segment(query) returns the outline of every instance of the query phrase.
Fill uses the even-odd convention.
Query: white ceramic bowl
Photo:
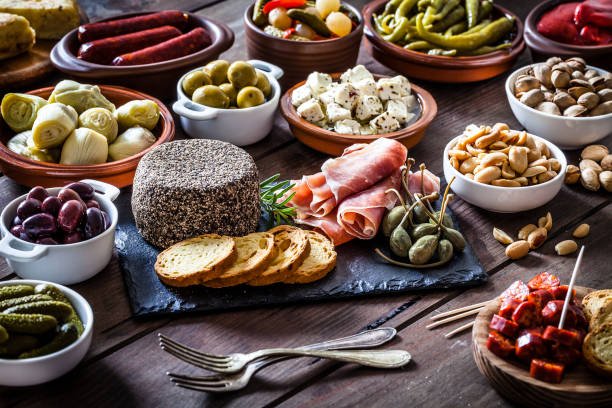
[[[71,370],[83,359],[91,344],[94,320],[92,309],[86,300],[76,292],[64,286],[54,284],[69,300],[82,322],[85,330],[76,341],[67,347],[54,353],[39,357],[20,360],[0,359],[0,385],[7,386],[31,386],[47,382],[59,377]],[[50,282],[35,280],[11,280],[0,282],[0,287],[23,284],[27,284],[33,286]]]
[[[595,142],[612,133],[612,113],[593,117],[564,117],[541,112],[522,103],[514,96],[514,84],[518,75],[525,73],[537,63],[518,69],[507,78],[505,85],[506,94],[513,114],[529,133],[538,135],[554,143],[563,149],[576,149]],[[602,74],[609,72],[592,66],[586,66]]]
[[[443,155],[443,168],[445,178],[448,184],[454,176],[457,177],[450,188],[460,197],[471,204],[490,211],[504,213],[515,213],[529,210],[542,206],[554,198],[560,190],[563,184],[567,165],[567,161],[562,151],[552,143],[542,138],[532,135],[535,140],[539,140],[547,145],[553,157],[560,161],[561,167],[559,174],[550,181],[537,185],[521,187],[501,187],[477,182],[466,177],[451,165],[448,155],[450,149],[460,136],[453,139],[446,145]]]
[[[180,121],[184,131],[193,138],[217,139],[231,143],[238,146],[250,145],[261,140],[271,131],[274,120],[274,114],[278,106],[281,90],[278,80],[283,74],[283,70],[275,65],[259,60],[249,60],[248,62],[267,76],[273,91],[272,95],[264,104],[253,107],[242,109],[221,109],[205,106],[194,102],[183,92],[181,84],[183,80],[188,73],[181,77],[177,84],[177,91],[178,99],[172,106],[175,113],[180,116]],[[198,68],[189,72],[202,69]]]
[[[84,281],[92,277],[105,268],[112,256],[114,241],[114,235],[118,219],[117,209],[112,202],[120,193],[119,189],[109,184],[94,180],[81,180],[95,187],[95,199],[99,202],[101,209],[107,213],[111,220],[111,226],[101,234],[91,239],[72,244],[52,245],[45,245],[26,242],[10,234],[10,225],[16,214],[18,205],[26,199],[27,194],[13,200],[6,206],[0,215],[0,232],[2,236],[0,243],[0,256],[5,257],[10,268],[20,277],[24,279],[38,279],[61,284],[70,285]],[[52,195],[57,195],[62,187],[46,189]]]

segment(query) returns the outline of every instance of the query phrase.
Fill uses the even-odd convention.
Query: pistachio
[[[533,67],[533,73],[535,78],[542,84],[548,88],[552,88],[552,84],[551,77],[552,71],[551,67],[546,64],[538,64]]]
[[[546,92],[544,95],[546,100],[546,101],[539,103],[535,108],[536,110],[553,115],[555,115],[560,116],[561,114],[559,107],[554,103],[550,101],[553,96],[552,92],[547,94],[550,94],[550,98],[547,98]]]
[[[571,75],[572,79],[585,79],[585,76],[583,72],[579,71],[573,71]]]
[[[544,93],[539,89],[532,89],[526,92],[520,97],[520,102],[530,107],[534,107],[544,100]]]
[[[530,246],[528,242],[524,240],[519,240],[521,241],[516,241],[512,243],[507,246],[505,252],[508,257],[515,260],[520,259],[524,257],[528,254]]]
[[[501,168],[494,166],[484,168],[475,175],[474,180],[481,183],[488,184],[492,181],[499,178],[501,175]]]
[[[568,255],[575,252],[576,251],[578,247],[576,242],[572,240],[564,240],[555,245],[555,251],[556,251],[558,255],[565,256],[563,255]]]
[[[587,108],[588,109],[592,109],[597,105],[599,101],[599,97],[596,93],[592,92],[588,92],[583,94],[578,98],[577,103]]]
[[[543,173],[538,174],[537,177],[538,183],[544,183],[551,180],[557,176],[557,172],[549,170]]]
[[[595,88],[593,86],[589,81],[590,80],[576,79],[571,79],[569,83],[570,87],[582,87],[587,89],[590,91],[594,91]]]
[[[577,100],[580,96],[586,93],[590,92],[590,89],[586,87],[580,86],[573,86],[568,89],[568,93],[575,99]]]
[[[612,154],[608,154],[601,160],[600,165],[601,169],[607,171],[612,171]]]
[[[609,72],[602,75],[605,79],[605,87],[607,88],[611,88],[612,90],[612,73],[609,73]]]
[[[549,91],[543,91],[544,95],[545,101],[550,102],[552,102],[554,98],[554,93],[553,93]]]
[[[597,172],[596,172],[591,168],[587,168],[584,170],[582,170],[580,179],[582,186],[591,191],[598,191],[600,187],[600,183]]]
[[[583,58],[575,56],[567,59],[566,62],[568,62],[573,61],[578,62],[583,66],[582,70],[586,69],[586,62]]]
[[[546,239],[548,230],[543,227],[539,227],[532,231],[529,235],[527,239],[530,249],[536,249],[542,245]]]
[[[597,71],[592,69],[589,69],[584,72],[585,78],[589,79],[594,77],[599,76],[599,73]]]
[[[600,172],[599,175],[599,181],[602,187],[608,192],[612,192],[612,171],[606,171],[608,170]]]
[[[546,60],[546,65],[550,66],[551,67],[561,62],[563,62],[563,60],[559,57],[553,56],[555,57],[551,57]]]
[[[590,168],[598,174],[603,170],[599,164],[595,161],[591,159],[582,159],[579,165],[581,171],[584,172],[585,170]]]
[[[517,79],[515,83],[515,92],[526,92],[533,89],[539,89],[540,85],[540,81],[535,77],[528,75],[522,76]]]
[[[550,68],[554,71],[557,70],[566,72],[569,74],[570,74],[574,71],[573,70],[566,62],[560,62]]]
[[[494,227],[493,231],[493,235],[495,239],[499,242],[504,245],[508,245],[514,242],[514,241],[507,233],[500,229]]]
[[[547,161],[549,161],[550,167],[552,171],[559,172],[561,168],[561,164],[558,160],[554,158],[551,158]]]
[[[589,233],[590,232],[590,228],[589,224],[584,223],[580,225],[572,232],[573,237],[578,238],[582,238],[586,237]]]
[[[542,166],[533,166],[535,167],[530,167],[521,174],[523,177],[527,177],[527,178],[535,176],[545,172],[548,171],[546,167]]]
[[[565,182],[567,184],[573,184],[577,183],[580,178],[580,170],[577,166],[573,165],[568,165],[566,169]]]
[[[590,116],[594,116],[605,115],[611,113],[612,113],[612,100],[611,100],[598,104],[589,114]]]
[[[524,147],[516,147],[514,146],[510,148],[509,155],[509,160],[510,166],[513,170],[519,174],[521,174],[527,169],[528,163],[528,149]]]
[[[521,185],[518,181],[502,178],[503,179],[498,179],[491,181],[491,185],[502,187],[521,187]]]
[[[569,73],[564,71],[558,70],[553,70],[551,77],[552,84],[557,88],[566,88],[569,84],[571,78]]]
[[[568,65],[574,72],[577,71],[581,72],[582,71],[585,69],[585,64],[579,61],[573,60],[569,59],[571,60],[566,60],[566,62]]]
[[[605,85],[606,81],[606,80],[604,77],[600,76],[596,76],[588,79],[589,84],[595,88],[601,85]]]
[[[576,100],[571,95],[566,92],[561,91],[557,91],[557,92],[553,98],[553,103],[554,103],[562,110],[564,110],[569,107],[576,104]]]
[[[600,102],[604,102],[611,101],[612,99],[612,89],[608,88],[606,88],[599,90],[597,93],[600,98]]]
[[[581,105],[574,105],[569,107],[563,111],[563,116],[570,117],[576,117],[581,115],[587,111],[587,108]]]
[[[609,154],[609,150],[606,146],[602,145],[589,145],[582,150],[580,158],[584,159],[588,159],[596,162],[600,162],[605,156]]]
[[[552,226],[552,217],[550,213],[551,212],[547,212],[546,216],[539,218],[538,222],[538,226],[546,228],[549,232],[551,230]]]
[[[538,228],[539,227],[533,224],[527,224],[519,230],[518,237],[521,240],[526,240],[531,232],[532,232]]]

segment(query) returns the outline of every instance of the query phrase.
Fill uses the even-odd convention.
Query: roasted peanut
[[[518,238],[521,240],[526,240],[531,232],[532,232],[538,228],[539,227],[533,224],[528,224],[521,228],[521,229],[518,234]]]
[[[551,212],[547,212],[546,216],[539,218],[538,222],[538,226],[546,228],[549,232],[551,230],[552,226],[552,217],[550,213]]]
[[[530,233],[527,239],[530,249],[537,249],[543,244],[547,237],[547,229],[543,227],[539,227]]]
[[[512,243],[507,246],[505,252],[508,257],[515,260],[520,259],[524,257],[528,254],[530,247],[529,243],[524,240],[519,240],[521,241],[516,241]]]
[[[528,164],[527,153],[528,149],[524,147],[511,147],[509,154],[509,162],[510,166],[513,170],[519,174],[522,174],[527,168]]]
[[[572,232],[573,237],[578,238],[582,238],[586,237],[589,233],[590,232],[590,228],[589,224],[584,223],[580,225]]]
[[[504,245],[506,245],[510,244],[515,241],[507,234],[507,233],[500,229],[494,227],[493,231],[493,235],[496,240]]]
[[[482,170],[475,174],[474,180],[481,183],[488,184],[492,181],[499,178],[501,175],[501,169],[498,167],[493,166],[487,167],[482,169]]]
[[[576,251],[578,247],[576,242],[572,240],[564,240],[555,245],[555,251],[556,251],[558,255],[568,255],[575,252]]]

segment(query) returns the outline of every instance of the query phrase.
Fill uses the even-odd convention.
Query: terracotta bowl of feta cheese
[[[366,120],[360,119],[361,123],[357,122],[357,112],[367,110],[367,97],[362,102],[361,97],[350,110],[351,117],[348,121],[342,120],[335,126],[316,121],[325,110],[325,121],[330,114],[342,116],[344,110],[336,108],[328,109],[329,103],[318,101],[319,109],[312,102],[313,92],[311,86],[315,88],[325,86],[325,80],[312,73],[306,81],[302,81],[291,88],[282,96],[280,103],[281,111],[296,138],[313,149],[334,156],[340,156],[347,147],[357,143],[369,143],[381,137],[395,139],[410,148],[419,143],[425,135],[427,128],[437,114],[437,105],[431,94],[422,88],[410,83],[408,87],[410,95],[407,99],[413,108],[408,113],[406,122],[397,127],[392,118],[398,116],[387,111],[394,112],[395,102],[383,101],[384,108]],[[387,95],[396,92],[398,86],[394,77],[372,74],[377,89],[373,93]],[[340,90],[335,88],[336,92],[329,96],[330,103],[343,102],[343,91],[346,98],[352,98],[351,88],[344,87]],[[366,133],[357,129],[358,124],[361,129],[375,119],[375,124],[379,126],[377,134],[361,134]],[[329,75],[335,84],[342,86],[341,78],[344,73],[333,73]],[[381,133],[390,123],[392,131]],[[309,114],[313,115],[309,121],[305,119]],[[319,94],[324,101],[326,96]],[[363,83],[358,82],[361,87]]]

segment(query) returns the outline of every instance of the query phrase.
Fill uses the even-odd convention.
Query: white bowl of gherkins
[[[0,283],[0,386],[30,386],[45,383],[55,379],[70,371],[83,359],[91,344],[93,328],[93,312],[87,301],[76,292],[64,286],[39,280],[9,280]]]

